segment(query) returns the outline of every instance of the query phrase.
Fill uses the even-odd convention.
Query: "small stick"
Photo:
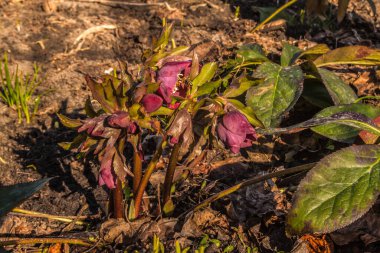
[[[90,3],[109,4],[119,5],[130,6],[140,7],[155,6],[167,6],[167,4],[166,2],[156,3],[148,3],[130,2],[121,1],[103,0],[77,0],[73,1],[69,1],[71,2],[75,2]]]
[[[279,8],[267,18],[256,27],[252,32],[258,31],[259,30],[267,23],[271,20],[277,15],[285,9],[296,3],[299,0],[291,0],[283,5]]]
[[[64,222],[71,223],[75,220],[70,217],[52,215],[38,212],[26,210],[18,208],[14,208],[12,211],[16,214],[18,213],[32,217],[37,217],[50,219]],[[89,223],[82,221],[78,220],[76,221],[75,222],[75,224],[80,225],[86,225]],[[88,217],[86,217],[75,217],[75,219],[84,219]]]
[[[31,245],[38,244],[53,244],[57,243],[66,244],[71,244],[84,246],[88,247],[93,246],[87,242],[80,239],[62,238],[23,238],[21,239],[5,241],[0,241],[0,246],[19,245],[24,245],[33,244]]]
[[[210,197],[199,204],[194,208],[194,211],[198,210],[221,198],[226,196],[238,190],[250,185],[269,179],[276,177],[280,177],[283,176],[300,172],[309,170],[317,164],[315,163],[309,163],[311,164],[307,164],[298,166],[280,171],[275,172],[260,176],[257,176],[250,179],[244,181],[227,189],[220,192]]]

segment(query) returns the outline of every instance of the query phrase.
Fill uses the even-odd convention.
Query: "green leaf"
[[[348,143],[352,143],[357,135],[358,135],[359,131],[358,129],[351,126],[333,123],[327,124],[310,128],[315,132],[326,137],[334,140]],[[314,116],[317,118],[326,117],[341,112],[353,112],[362,114],[370,119],[374,119],[380,115],[380,108],[372,106],[368,104],[351,104],[347,105],[335,106],[326,108]]]
[[[61,114],[57,113],[57,115],[61,123],[65,126],[69,128],[77,128],[81,126],[83,124],[81,120],[79,119],[71,119]]]
[[[298,99],[302,92],[303,82],[303,74],[301,68],[298,66],[286,67],[282,67],[276,64],[267,62],[258,67],[254,75],[255,78],[262,78],[264,79],[262,83],[249,89],[247,93],[246,100],[247,105],[252,108],[259,120],[263,123],[265,127],[275,127],[279,125],[283,114],[290,110]]]
[[[89,96],[86,100],[85,105],[85,109],[86,115],[92,118],[97,117],[95,116],[99,116],[98,115],[92,105],[90,97]]]
[[[206,83],[200,87],[199,88],[197,91],[195,95],[195,97],[199,97],[208,94],[210,94],[222,84],[222,80],[224,79],[220,79],[215,81]]]
[[[306,79],[304,83],[304,87],[302,95],[303,98],[313,105],[321,108],[325,108],[333,105],[333,102],[325,86],[317,79]]]
[[[315,57],[320,55],[325,54],[330,51],[329,47],[325,44],[318,44],[306,50],[301,53],[300,58],[305,58],[309,60],[313,59]]]
[[[231,85],[227,88],[223,94],[224,97],[228,98],[237,97],[241,95],[254,85],[257,84],[257,81],[250,80],[245,77],[241,77],[236,80],[232,81]]]
[[[227,99],[228,102],[236,109],[246,116],[247,120],[254,126],[261,127],[263,127],[263,124],[257,119],[255,114],[252,109],[252,108],[246,106],[238,100],[234,99]]]
[[[165,215],[170,215],[174,212],[175,206],[172,200],[170,199],[164,204],[163,211]]]
[[[325,54],[317,58],[313,63],[318,67],[330,65],[348,64],[367,65],[380,65],[380,49],[373,49],[368,47],[362,46],[346,46],[348,47],[343,47],[332,50]]]
[[[380,146],[376,145],[363,145],[359,146],[353,146],[343,149],[323,158],[306,176],[301,182],[295,195],[293,201],[293,206],[289,213],[287,218],[288,230],[295,234],[299,234],[319,232],[324,233],[330,232],[346,226],[358,219],[366,213],[375,202],[380,191]]]
[[[109,113],[111,113],[118,110],[118,106],[117,99],[114,94],[114,91],[110,78],[114,78],[111,75],[108,79],[106,76],[106,80],[102,83],[99,83],[92,79],[90,76],[86,75],[85,77],[87,85],[90,88],[93,98],[97,100],[105,111]]]
[[[0,187],[0,217],[6,214],[25,200],[41,189],[51,178],[46,178],[32,182],[18,184],[10,186]]]
[[[350,104],[355,102],[357,98],[357,97],[356,93],[352,90],[350,86],[342,81],[336,74],[332,72],[322,68],[318,68],[318,71],[321,78],[324,84],[332,99],[336,105],[343,104]]]
[[[204,84],[210,81],[214,76],[216,72],[217,68],[217,64],[215,62],[211,62],[206,64],[202,67],[200,74],[193,80],[192,85],[196,87],[202,86]]]
[[[243,58],[244,61],[257,62],[264,62],[269,61],[265,54],[263,50],[260,45],[254,44],[249,44],[251,45],[247,45],[241,46],[237,52],[237,56],[241,58]]]
[[[285,67],[294,64],[295,60],[299,57],[302,51],[302,50],[297,47],[294,46],[287,43],[284,43],[281,56],[281,66]]]

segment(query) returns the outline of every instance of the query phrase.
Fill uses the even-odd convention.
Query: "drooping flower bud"
[[[141,103],[145,109],[145,111],[149,113],[153,112],[157,110],[162,106],[163,100],[161,97],[155,94],[146,94],[141,101]]]
[[[257,136],[255,131],[251,124],[248,121],[244,115],[237,111],[231,111],[224,115],[222,121],[218,124],[217,129],[218,136],[222,140],[224,144],[230,148],[233,153],[237,153],[241,150],[239,149],[251,146],[253,141],[257,139]]]

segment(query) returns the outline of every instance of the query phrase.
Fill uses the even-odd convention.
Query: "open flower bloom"
[[[241,150],[239,149],[251,146],[253,141],[257,139],[257,136],[255,131],[251,124],[248,121],[244,115],[237,111],[231,111],[224,115],[221,123],[218,124],[217,129],[218,136],[222,140],[224,144],[230,148],[233,153],[237,153]]]
[[[163,66],[158,72],[158,81],[161,83],[157,92],[163,98],[166,103],[170,104],[172,99],[172,95],[185,97],[186,93],[186,87],[177,87],[178,76],[182,73],[185,78],[190,74],[191,59],[186,61],[178,61],[166,62]]]

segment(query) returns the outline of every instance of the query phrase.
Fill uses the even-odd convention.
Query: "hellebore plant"
[[[71,143],[62,143],[62,147],[86,154],[92,153],[100,161],[99,184],[112,189],[113,215],[117,218],[123,218],[123,190],[132,184],[133,198],[127,203],[129,219],[134,219],[143,214],[141,210],[148,211],[148,205],[142,200],[150,179],[166,149],[170,153],[162,192],[161,207],[165,215],[172,214],[175,202],[171,195],[175,169],[179,162],[186,166],[196,161],[204,148],[223,148],[236,155],[244,148],[250,148],[259,136],[283,133],[293,133],[309,128],[316,133],[336,141],[351,143],[357,138],[360,130],[364,140],[376,141],[380,131],[373,120],[380,116],[380,108],[359,102],[354,91],[325,66],[343,64],[380,65],[380,50],[357,46],[330,50],[326,45],[318,45],[305,51],[285,43],[279,63],[272,62],[258,45],[243,46],[237,52],[236,58],[220,63],[210,62],[201,64],[196,54],[190,52],[188,47],[168,47],[172,26],[167,26],[151,48],[144,53],[144,64],[137,76],[133,76],[126,70],[97,78],[86,76],[87,84],[101,109],[95,110],[88,98],[85,107],[87,119],[71,119],[59,114],[61,122],[66,126],[77,129],[78,135]],[[320,112],[311,119],[295,125],[281,128],[282,118],[294,107],[301,96],[307,101],[321,108]],[[296,201],[297,205],[289,219],[292,230],[298,233],[307,229],[301,227],[302,222],[314,222],[315,218],[306,216],[308,206],[303,206],[306,192],[301,189]],[[379,145],[364,145],[359,151],[365,156],[370,151],[370,160],[357,159],[358,166],[375,173],[364,176],[375,176],[374,181],[378,182],[380,154]],[[370,187],[368,198],[361,207],[353,205],[349,207],[343,225],[355,219],[367,209],[379,189],[376,183]],[[141,143],[150,135],[158,136],[159,142],[150,160],[145,158]],[[259,181],[255,178],[214,196],[198,206],[198,209],[221,197],[242,187]],[[336,173],[334,169],[321,161],[312,171]],[[318,187],[323,184],[310,175],[302,187]],[[352,160],[355,155],[351,149],[341,153]],[[313,206],[323,205],[323,195],[313,200],[319,202]],[[321,217],[327,222],[336,221],[336,217]],[[289,172],[299,172],[305,168],[297,168]],[[331,192],[343,190],[332,187]],[[318,225],[310,229],[318,231]],[[273,175],[281,176],[287,173]]]

